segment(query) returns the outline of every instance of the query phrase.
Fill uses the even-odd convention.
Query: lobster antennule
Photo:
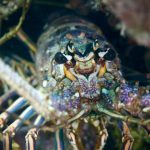
[[[27,104],[27,100],[22,97],[18,98],[6,111],[6,112],[11,113],[13,113],[17,111]]]
[[[39,127],[45,123],[45,119],[40,115],[39,115],[34,122],[34,126]]]
[[[16,112],[21,109],[21,108],[27,104],[27,100],[22,97],[19,98],[10,106],[6,109],[6,111],[1,114],[0,115],[0,126],[3,127],[4,125],[4,124],[10,115]]]
[[[28,107],[23,111],[19,117],[19,119],[15,120],[12,124],[7,127],[9,128],[7,128],[2,132],[4,133],[8,133],[11,135],[9,136],[14,136],[16,131],[25,121],[29,119],[34,115],[35,115],[35,110],[31,107],[33,106],[30,106]]]

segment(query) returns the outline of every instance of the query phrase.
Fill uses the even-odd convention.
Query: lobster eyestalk
[[[4,63],[2,59],[0,59],[0,79],[5,81],[8,85],[18,92],[18,94],[22,95],[23,97],[27,99],[34,109],[40,114],[47,120],[50,120],[51,114],[53,112],[54,108],[46,104],[45,97],[42,93],[33,87],[18,74],[14,71],[11,68],[11,67]]]

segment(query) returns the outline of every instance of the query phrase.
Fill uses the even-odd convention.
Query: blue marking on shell
[[[150,94],[147,94],[143,95],[141,99],[141,103],[143,107],[149,107],[150,105]]]
[[[133,100],[135,96],[136,97],[138,94],[138,88],[134,86],[126,84],[122,84],[121,86],[120,84],[120,93],[119,97],[120,101],[126,104],[130,104]],[[131,94],[133,95],[130,95]]]

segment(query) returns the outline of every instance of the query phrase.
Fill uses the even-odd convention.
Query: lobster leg
[[[108,135],[107,129],[105,127],[106,124],[104,118],[101,118],[98,120],[93,121],[93,125],[97,128],[98,132],[98,135],[95,147],[95,150],[102,150],[105,145]]]
[[[56,145],[55,149],[58,150],[64,150],[65,149],[64,144],[63,133],[63,129],[58,129],[60,130],[57,130],[55,134],[55,138],[56,144],[54,145]]]
[[[79,124],[79,122],[75,121],[77,122],[73,122],[71,126],[70,124],[66,129],[66,134],[69,140],[69,141],[73,148],[73,150],[79,150],[79,147],[77,139],[78,138],[77,135],[77,131]]]
[[[132,147],[134,140],[127,125],[125,122],[121,122],[121,126],[122,136],[122,141],[123,145],[122,146],[122,150],[132,150]]]
[[[10,137],[8,133],[5,133],[3,136],[3,149],[6,150],[12,150],[12,137]]]
[[[27,104],[27,103],[26,99],[25,99],[21,97],[17,99],[11,106],[6,109],[6,111],[1,114],[0,115],[0,127],[2,128],[4,125],[9,116],[20,109]]]
[[[27,134],[25,138],[26,140],[26,150],[35,150],[36,142],[38,135],[39,129],[38,128],[45,123],[45,119],[41,116],[39,115],[36,119],[34,123],[35,128],[30,129]]]

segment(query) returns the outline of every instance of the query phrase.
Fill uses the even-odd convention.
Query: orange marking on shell
[[[64,66],[64,73],[67,78],[73,81],[77,80],[76,79],[74,75]]]
[[[106,64],[103,65],[105,66],[101,66],[99,71],[99,75],[97,76],[102,77],[106,72]]]

